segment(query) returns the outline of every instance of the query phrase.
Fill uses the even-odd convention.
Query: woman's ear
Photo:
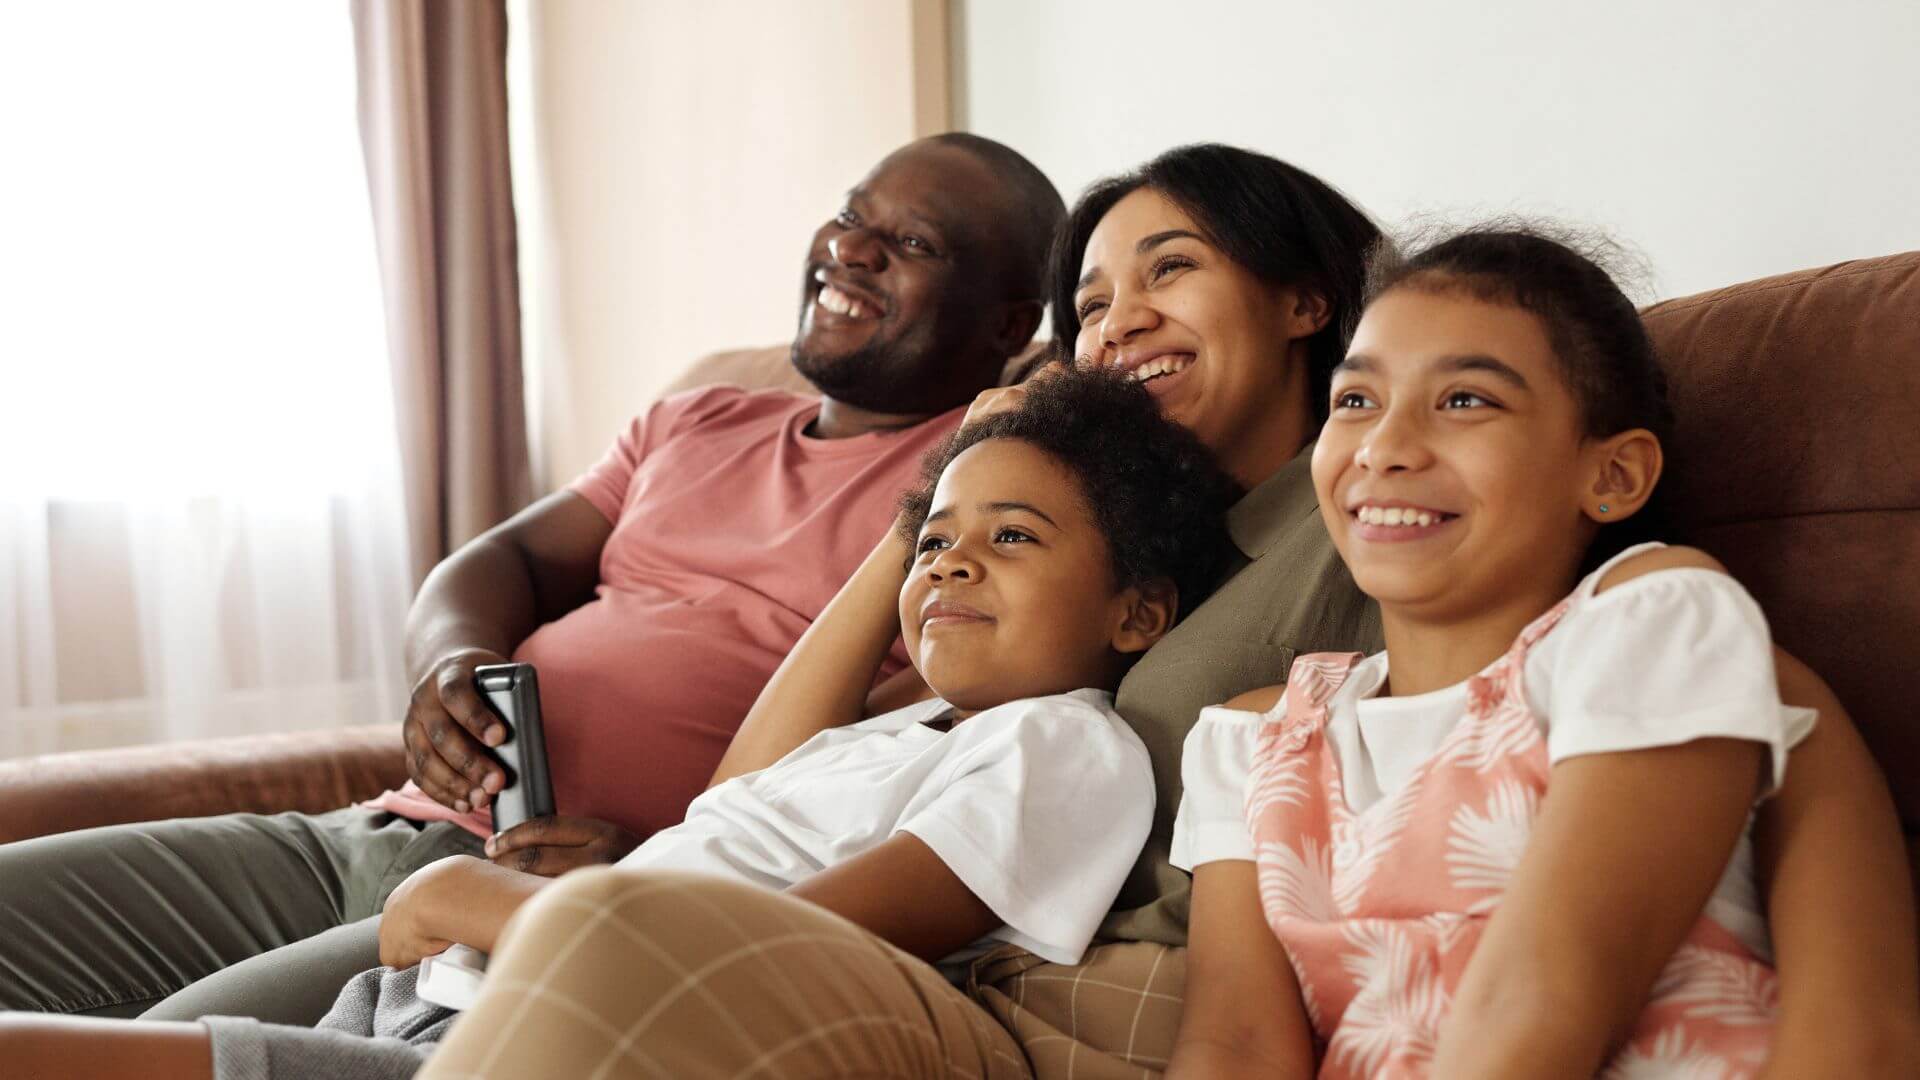
[[[1289,286],[1281,298],[1283,305],[1282,309],[1288,312],[1288,336],[1293,339],[1308,337],[1325,328],[1331,317],[1331,310],[1326,298],[1316,291],[1300,286]]]
[[[1582,510],[1589,519],[1601,524],[1625,520],[1639,511],[1652,495],[1663,471],[1664,455],[1659,439],[1646,429],[1633,429],[1599,441],[1591,448],[1593,479],[1581,501]]]
[[[1112,637],[1111,644],[1115,651],[1124,654],[1143,652],[1161,639],[1173,625],[1178,613],[1178,591],[1174,583],[1167,579],[1156,579],[1137,586],[1129,587],[1120,594],[1119,600],[1124,606],[1120,623]]]

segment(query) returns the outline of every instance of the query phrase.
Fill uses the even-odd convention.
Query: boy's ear
[[[1124,654],[1143,652],[1161,639],[1173,625],[1178,611],[1178,589],[1171,580],[1158,579],[1128,588],[1120,596],[1125,606],[1122,619],[1110,642],[1115,651]]]
[[[1594,481],[1581,499],[1582,510],[1590,520],[1602,524],[1625,520],[1639,511],[1651,496],[1662,474],[1664,463],[1663,450],[1657,437],[1645,429],[1633,429],[1610,437],[1595,444],[1591,451],[1593,455]]]

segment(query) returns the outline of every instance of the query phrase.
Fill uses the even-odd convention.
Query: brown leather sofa
[[[1668,481],[1687,538],[1719,556],[1762,602],[1779,643],[1822,673],[1850,709],[1891,783],[1916,865],[1920,865],[1920,529],[1920,251],[1769,278],[1654,305],[1644,316],[1669,365],[1679,430]],[[397,725],[0,761],[0,842],[93,825],[235,811],[326,810],[404,781]],[[719,354],[693,367],[677,386],[714,382],[798,386],[780,347]]]

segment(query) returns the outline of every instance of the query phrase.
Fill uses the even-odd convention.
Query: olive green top
[[[1117,688],[1116,708],[1141,736],[1152,758],[1158,801],[1151,835],[1100,936],[1184,945],[1191,878],[1168,863],[1173,825],[1182,794],[1180,763],[1183,744],[1200,710],[1248,691],[1286,682],[1295,655],[1317,652],[1378,652],[1383,646],[1378,608],[1355,585],[1322,523],[1310,477],[1311,444],[1283,468],[1244,497],[1229,511],[1229,532],[1245,560],[1204,604],[1187,616],[1135,665]]]

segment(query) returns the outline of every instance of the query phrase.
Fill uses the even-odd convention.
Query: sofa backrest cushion
[[[1907,830],[1920,827],[1920,535],[1920,251],[1773,277],[1656,304],[1642,314],[1667,368],[1678,428],[1664,485],[1683,537],[1719,557],[1763,604],[1777,643],[1809,664],[1835,688],[1886,773]]]
[[[783,344],[726,351],[708,355],[688,367],[662,391],[662,396],[707,385],[732,384],[755,388],[779,388],[801,393],[812,393],[811,385],[797,373],[790,363],[790,345]],[[1002,373],[1002,385],[1009,385],[1022,379],[1045,344],[1036,341],[1031,347],[1009,361]]]

